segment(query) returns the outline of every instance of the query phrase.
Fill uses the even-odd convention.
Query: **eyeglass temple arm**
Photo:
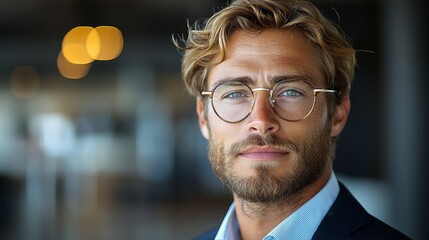
[[[200,93],[202,94],[200,95],[212,97],[213,93],[212,91],[204,91]]]
[[[336,90],[326,89],[314,89],[314,94],[316,94],[320,92],[325,93],[334,93],[338,92]]]

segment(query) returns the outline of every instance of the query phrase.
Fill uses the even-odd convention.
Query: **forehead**
[[[264,86],[268,86],[272,85],[272,81],[280,76],[303,76],[317,86],[323,84],[323,76],[320,65],[316,56],[315,51],[309,41],[300,31],[294,30],[265,30],[260,33],[256,34],[240,31],[233,32],[229,38],[226,46],[225,59],[220,63],[212,67],[209,72],[207,86],[210,88],[217,85],[217,82],[227,79],[243,78],[244,77],[251,79],[255,85]]]

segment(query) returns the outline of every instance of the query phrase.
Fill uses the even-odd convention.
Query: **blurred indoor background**
[[[48,240],[53,239],[188,239],[219,224],[231,201],[230,195],[213,175],[207,159],[206,142],[200,135],[192,98],[188,96],[180,77],[180,56],[170,38],[186,33],[186,20],[194,21],[209,16],[226,2],[218,0],[1,0],[0,5],[0,239]],[[428,137],[427,76],[428,48],[426,7],[417,0],[320,0],[314,2],[351,37],[357,51],[358,66],[351,93],[352,109],[348,124],[339,140],[335,165],[338,176],[372,213],[415,239],[424,239],[429,233],[423,220],[429,213],[425,200],[428,196],[427,155],[424,151]],[[65,73],[62,42],[67,33],[78,26],[111,26],[120,31],[119,56],[86,63],[78,76]]]

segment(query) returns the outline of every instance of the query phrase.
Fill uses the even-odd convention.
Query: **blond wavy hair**
[[[188,25],[188,38],[173,39],[176,47],[183,52],[182,69],[182,77],[190,93],[196,96],[201,96],[201,92],[205,91],[208,73],[211,67],[224,60],[228,39],[233,31],[242,30],[253,33],[257,33],[267,29],[293,29],[301,31],[306,36],[316,52],[329,88],[337,89],[337,95],[331,100],[332,105],[340,103],[343,98],[349,94],[351,83],[354,76],[354,70],[356,62],[355,52],[349,40],[339,27],[326,18],[322,14],[312,3],[305,1],[257,0],[236,0],[203,22],[196,22],[193,26]]]

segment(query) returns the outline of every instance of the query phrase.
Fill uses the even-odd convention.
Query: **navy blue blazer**
[[[315,240],[355,240],[359,239],[366,240],[401,240],[410,239],[410,238],[376,218],[369,214],[352,195],[344,185],[340,183],[340,191],[338,196],[319,226],[312,239]],[[217,233],[218,229],[214,229],[194,239],[197,240],[213,240]]]

